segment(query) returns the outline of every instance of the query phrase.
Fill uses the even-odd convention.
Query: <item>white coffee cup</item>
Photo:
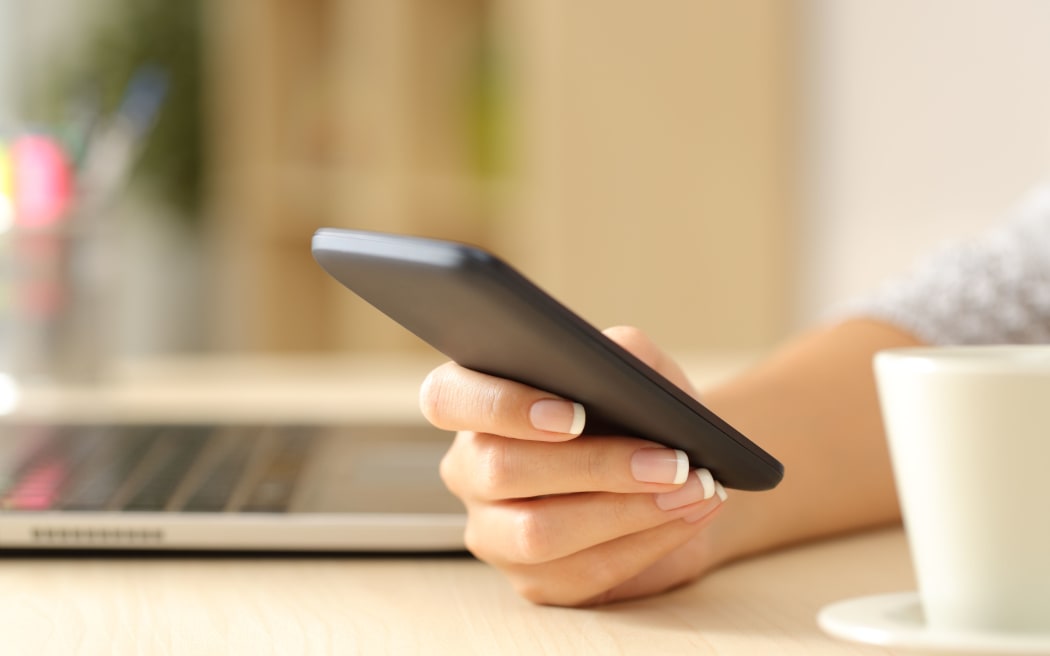
[[[1050,345],[895,349],[881,352],[874,358],[877,383],[907,535],[927,625],[935,629],[1007,632],[1050,632]]]

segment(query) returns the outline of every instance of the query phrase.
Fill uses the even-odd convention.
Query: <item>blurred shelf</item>
[[[637,324],[671,347],[758,347],[782,337],[790,297],[791,139],[794,2],[644,4],[626,0],[383,0],[233,0],[206,4],[211,19],[213,188],[215,205],[215,346],[251,350],[419,348],[324,277],[306,247],[314,227],[327,225],[421,234],[478,243],[500,253],[582,315],[600,325]]]

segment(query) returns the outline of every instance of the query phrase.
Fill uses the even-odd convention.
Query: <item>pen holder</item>
[[[112,259],[105,232],[70,222],[41,228],[14,228],[0,236],[0,335],[3,350],[0,370],[20,382],[91,382],[101,377],[107,365],[112,345],[109,341],[111,322]]]
[[[94,195],[81,193],[86,189],[62,143],[47,134],[23,130],[0,139],[0,373],[17,381],[92,381],[101,375],[111,353],[108,334],[111,313],[112,259],[108,244],[112,230],[102,213],[105,207]]]

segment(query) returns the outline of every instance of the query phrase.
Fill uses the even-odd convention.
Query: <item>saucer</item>
[[[818,615],[818,623],[824,631],[835,637],[860,643],[924,652],[962,654],[978,654],[1021,655],[1050,654],[1050,634],[1005,634],[981,631],[959,631],[934,629],[926,626],[917,592],[907,592],[864,597],[837,602],[823,608]]]

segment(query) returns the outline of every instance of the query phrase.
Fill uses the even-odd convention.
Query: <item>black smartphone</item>
[[[339,282],[454,361],[467,368],[523,383],[583,404],[587,414],[585,434],[628,435],[646,438],[685,451],[692,466],[706,466],[725,487],[759,491],[775,487],[783,477],[783,465],[692,397],[597,330],[493,254],[475,246],[440,240],[375,232],[322,228],[313,235],[312,252],[317,262]]]

